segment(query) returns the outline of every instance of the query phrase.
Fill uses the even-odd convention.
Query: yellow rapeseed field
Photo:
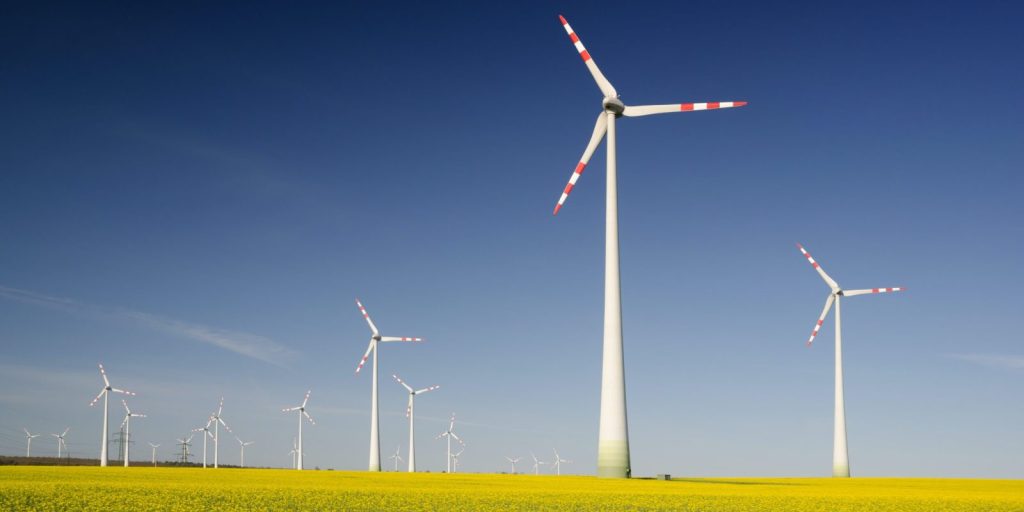
[[[104,511],[178,510],[192,512],[212,510],[332,510],[377,511],[385,510],[468,511],[604,510],[609,511],[898,511],[907,512],[964,511],[1024,511],[1024,480],[887,479],[859,478],[844,480],[795,478],[751,479],[677,479],[669,482],[640,479],[624,480],[601,480],[590,477],[554,476],[384,473],[239,469],[80,467],[13,467],[0,467],[0,511],[34,510],[39,511],[93,510]]]

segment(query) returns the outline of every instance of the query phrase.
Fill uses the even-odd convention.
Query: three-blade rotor
[[[288,412],[299,411],[301,415],[305,417],[311,424],[315,425],[316,423],[306,410],[306,406],[308,402],[311,392],[309,389],[305,395],[305,396],[301,405],[295,407],[287,408],[282,409],[282,412]]]
[[[831,290],[827,298],[823,309],[815,324],[806,345],[810,347],[818,334],[827,316],[839,296],[847,297],[859,295],[905,291],[906,287],[882,288],[851,290],[843,290],[834,279],[827,274],[822,267],[802,245],[797,243],[797,247]]]
[[[357,366],[355,373],[359,374],[362,368],[366,363],[371,354],[376,348],[378,342],[420,342],[424,339],[416,337],[400,337],[382,336],[363,305],[359,299],[356,299],[357,306],[370,328],[372,335],[365,352]]]
[[[599,69],[594,60],[581,41],[564,17],[560,15],[559,18],[563,26],[598,86],[604,96],[603,109],[596,122],[592,136],[559,199],[552,214],[557,215],[607,132],[607,113],[611,112],[617,116],[638,117],[657,114],[709,110],[746,106],[746,101],[685,103],[654,105],[628,106],[619,101],[617,91]]]
[[[94,406],[107,392],[113,392],[123,394],[129,396],[134,396],[137,394],[130,391],[114,388],[112,387],[102,364],[98,364],[99,368],[104,385],[99,393],[89,405]]]

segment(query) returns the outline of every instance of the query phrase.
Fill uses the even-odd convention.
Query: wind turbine
[[[366,320],[372,333],[368,347],[356,369],[357,376],[372,352],[373,356],[373,368],[371,400],[371,431],[370,438],[369,471],[380,471],[379,421],[378,404],[378,384],[377,371],[378,367],[377,346],[378,342],[421,342],[423,338],[401,337],[388,337],[382,336],[360,301],[356,298],[356,303],[361,313]],[[410,465],[414,456],[410,454]]]
[[[295,407],[282,409],[282,412],[298,411],[298,421],[299,425],[298,430],[298,438],[297,457],[296,470],[303,470],[303,440],[302,436],[303,416],[312,424],[315,425],[315,422],[305,409],[308,402],[311,390],[307,392],[301,405]]]
[[[42,434],[31,434],[26,428],[22,428],[26,434],[27,442],[27,450],[26,457],[31,457],[30,452],[32,439],[41,435]]]
[[[556,470],[556,474],[560,476],[560,463],[572,463],[572,460],[562,459],[558,454],[557,450],[553,449],[555,457],[554,462],[554,466]]]
[[[151,462],[153,466],[156,466],[155,458],[156,450],[160,445],[158,442],[158,444],[154,444],[150,442],[151,443],[147,443],[151,446],[152,449]]]
[[[520,461],[521,457],[514,457],[516,458],[508,457],[504,457],[511,463],[512,467],[512,475],[516,474],[516,464]]]
[[[591,139],[555,207],[554,214],[558,213],[603,138],[607,133],[606,224],[603,355],[598,457],[598,477],[629,477],[631,472],[626,411],[622,331],[618,232],[615,122],[620,116],[635,117],[664,113],[706,110],[743,106],[747,102],[718,102],[636,106],[626,106],[619,98],[616,90],[600,71],[594,61],[564,17],[559,16],[562,24],[603,94],[602,111],[597,120]]]
[[[833,304],[835,305],[835,383],[834,416],[833,471],[833,477],[850,477],[846,430],[843,382],[840,303],[842,297],[870,294],[906,291],[903,287],[850,290],[843,290],[823,269],[820,265],[803,246],[798,243],[797,247],[830,288],[830,292],[826,300],[825,306],[807,342],[808,347],[812,344]]]
[[[409,419],[409,444],[410,446],[408,454],[409,458],[408,463],[408,472],[415,472],[415,447],[414,424],[414,396],[438,389],[440,386],[436,385],[425,388],[419,390],[415,390],[399,378],[397,375],[393,374],[393,378],[406,389],[409,393],[406,415]]]
[[[66,452],[66,444],[65,437],[69,431],[71,427],[67,427],[63,433],[59,434],[50,434],[54,437],[58,439],[58,461],[60,460],[62,451],[62,447]]]
[[[126,411],[126,414],[123,421],[122,426],[124,429],[124,434],[125,438],[124,443],[125,448],[124,457],[124,467],[128,467],[129,465],[130,430],[130,420],[132,417],[145,418],[146,414],[133,413],[127,405],[126,400],[121,400]]]
[[[297,457],[298,451],[297,442],[295,438],[293,438],[293,447],[289,454],[292,458],[292,467],[294,470],[297,466]]]
[[[203,468],[207,468],[207,437],[211,438],[214,436],[210,431],[210,427],[214,420],[213,420],[212,415],[208,420],[207,424],[202,427],[193,429],[192,432],[203,432]]]
[[[236,440],[239,442],[240,446],[241,453],[240,462],[240,467],[244,469],[244,451],[245,447],[254,444],[254,441],[247,442],[243,442],[241,439],[236,436]]]
[[[128,396],[136,396],[133,392],[117,389],[112,387],[106,374],[103,365],[99,363],[99,369],[104,382],[104,387],[94,400],[89,404],[93,407],[102,396],[103,400],[103,423],[101,445],[100,466],[104,467],[108,465],[108,440],[109,436],[108,427],[108,414],[109,410],[108,405],[109,393],[112,392],[124,394]]]
[[[443,437],[447,437],[447,456],[448,460],[447,465],[447,472],[452,473],[452,460],[451,441],[453,437],[455,439],[462,444],[461,438],[456,434],[454,432],[455,413],[451,414],[449,427],[434,439],[439,439]]]
[[[214,468],[219,468],[219,426],[223,425],[230,434],[231,430],[221,417],[224,399],[221,396],[217,411],[211,415],[213,421],[214,429],[213,442],[214,440]]]
[[[400,445],[396,446],[396,450],[394,454],[388,458],[394,460],[394,471],[397,472],[398,470],[398,466],[399,462],[404,460],[399,456],[400,450]]]
[[[457,472],[459,464],[459,458],[466,448],[465,443],[464,444],[461,439],[459,440],[460,446],[460,450],[456,453],[451,454],[452,465],[452,472]]]
[[[541,461],[539,460],[533,452],[531,452],[531,456],[534,460],[533,467],[535,474],[535,476],[540,474],[539,473],[539,466],[542,465],[547,464],[547,462]]]

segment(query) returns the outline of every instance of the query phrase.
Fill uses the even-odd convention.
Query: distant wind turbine
[[[214,440],[214,468],[219,468],[219,426],[223,425],[230,434],[231,430],[221,417],[223,406],[224,398],[221,396],[217,411],[210,416],[213,420],[214,428],[213,442]]]
[[[399,462],[405,460],[400,457],[400,445],[396,446],[396,450],[394,454],[388,458],[394,460],[394,471],[397,472],[398,470],[398,466]]]
[[[27,448],[26,457],[31,457],[31,443],[33,438],[41,436],[38,434],[31,434],[26,428],[22,428],[25,432],[27,440]]]
[[[287,412],[298,411],[298,438],[297,457],[296,470],[303,470],[303,439],[302,435],[303,417],[305,417],[311,424],[315,425],[315,422],[311,416],[306,412],[306,408],[310,395],[311,391],[308,390],[301,405],[295,407],[282,409],[282,412]]]
[[[459,465],[459,458],[464,451],[465,451],[466,447],[465,442],[464,444],[461,439],[459,441],[460,447],[459,451],[452,454],[451,458],[452,462],[452,472],[457,472]]]
[[[535,475],[539,475],[539,465],[543,465],[548,463],[540,460],[539,460],[533,452],[531,452],[531,457],[533,458],[534,464],[533,462],[533,467],[535,474]]]
[[[361,313],[368,324],[372,334],[368,347],[355,371],[357,376],[372,352],[373,356],[372,373],[371,412],[371,431],[370,438],[369,471],[380,471],[379,421],[378,402],[378,384],[377,371],[378,367],[377,346],[378,342],[421,342],[423,338],[403,337],[386,337],[381,335],[365,308],[357,298],[356,303]],[[410,450],[410,465],[414,456]]]
[[[504,457],[511,463],[512,467],[512,474],[516,474],[516,465],[521,459],[521,457],[514,457],[516,458],[508,457]]]
[[[156,467],[156,450],[160,445],[158,442],[157,444],[151,443],[147,443],[151,446],[152,450],[151,459],[151,464]]]
[[[298,449],[297,442],[295,438],[293,438],[293,447],[289,454],[292,459],[292,469],[295,469],[297,466],[297,459]]]
[[[439,388],[441,386],[437,385],[417,390],[415,390],[403,381],[398,376],[393,374],[393,378],[408,391],[409,395],[406,414],[409,419],[409,449],[408,472],[415,472],[415,446],[414,423],[414,399],[416,395],[422,394]]]
[[[236,436],[236,440],[239,442],[240,446],[241,453],[240,460],[240,467],[244,469],[244,451],[245,447],[254,444],[254,441],[247,442],[243,442],[241,439]]]
[[[210,430],[210,427],[214,420],[211,416],[205,426],[193,429],[192,432],[203,432],[202,437],[203,435],[203,468],[207,468],[207,439],[214,437]]]
[[[109,406],[108,408],[109,393],[112,392],[124,394],[130,396],[136,396],[133,392],[117,389],[112,387],[106,374],[103,365],[99,363],[99,369],[104,383],[104,387],[94,400],[89,404],[93,407],[102,396],[103,400],[103,421],[101,445],[100,466],[104,467],[108,465],[108,443],[109,435],[108,426]]]
[[[456,434],[454,433],[455,413],[452,413],[450,419],[450,423],[448,428],[436,437],[437,440],[443,437],[447,438],[447,472],[451,473],[453,470],[452,466],[453,456],[451,449],[451,442],[454,437],[460,444],[464,441]]]
[[[133,413],[127,405],[126,400],[122,400],[122,402],[126,412],[122,425],[124,429],[124,467],[128,467],[129,465],[130,430],[130,421],[132,417],[145,418],[146,414]]]
[[[560,476],[560,465],[563,463],[572,463],[571,460],[564,459],[559,456],[557,450],[553,449],[555,457],[554,462],[554,466],[556,470],[556,474]]]
[[[71,427],[67,427],[63,433],[59,434],[50,434],[57,439],[58,443],[58,461],[61,457],[62,449],[63,448],[65,452],[67,448],[66,446],[66,442],[65,438],[69,431]]]
[[[840,298],[858,295],[905,291],[906,288],[897,287],[893,288],[881,288],[854,290],[843,290],[823,269],[803,246],[798,243],[797,247],[820,276],[830,288],[830,292],[826,300],[825,306],[807,342],[807,346],[811,346],[833,304],[836,310],[835,319],[835,375],[834,420],[833,468],[833,477],[850,477],[847,442],[844,399],[841,330],[840,305]]]

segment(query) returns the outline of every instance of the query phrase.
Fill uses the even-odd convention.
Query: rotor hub
[[[625,106],[622,101],[617,98],[605,98],[603,101],[603,106],[604,110],[615,113],[617,116],[622,114],[624,110]]]

